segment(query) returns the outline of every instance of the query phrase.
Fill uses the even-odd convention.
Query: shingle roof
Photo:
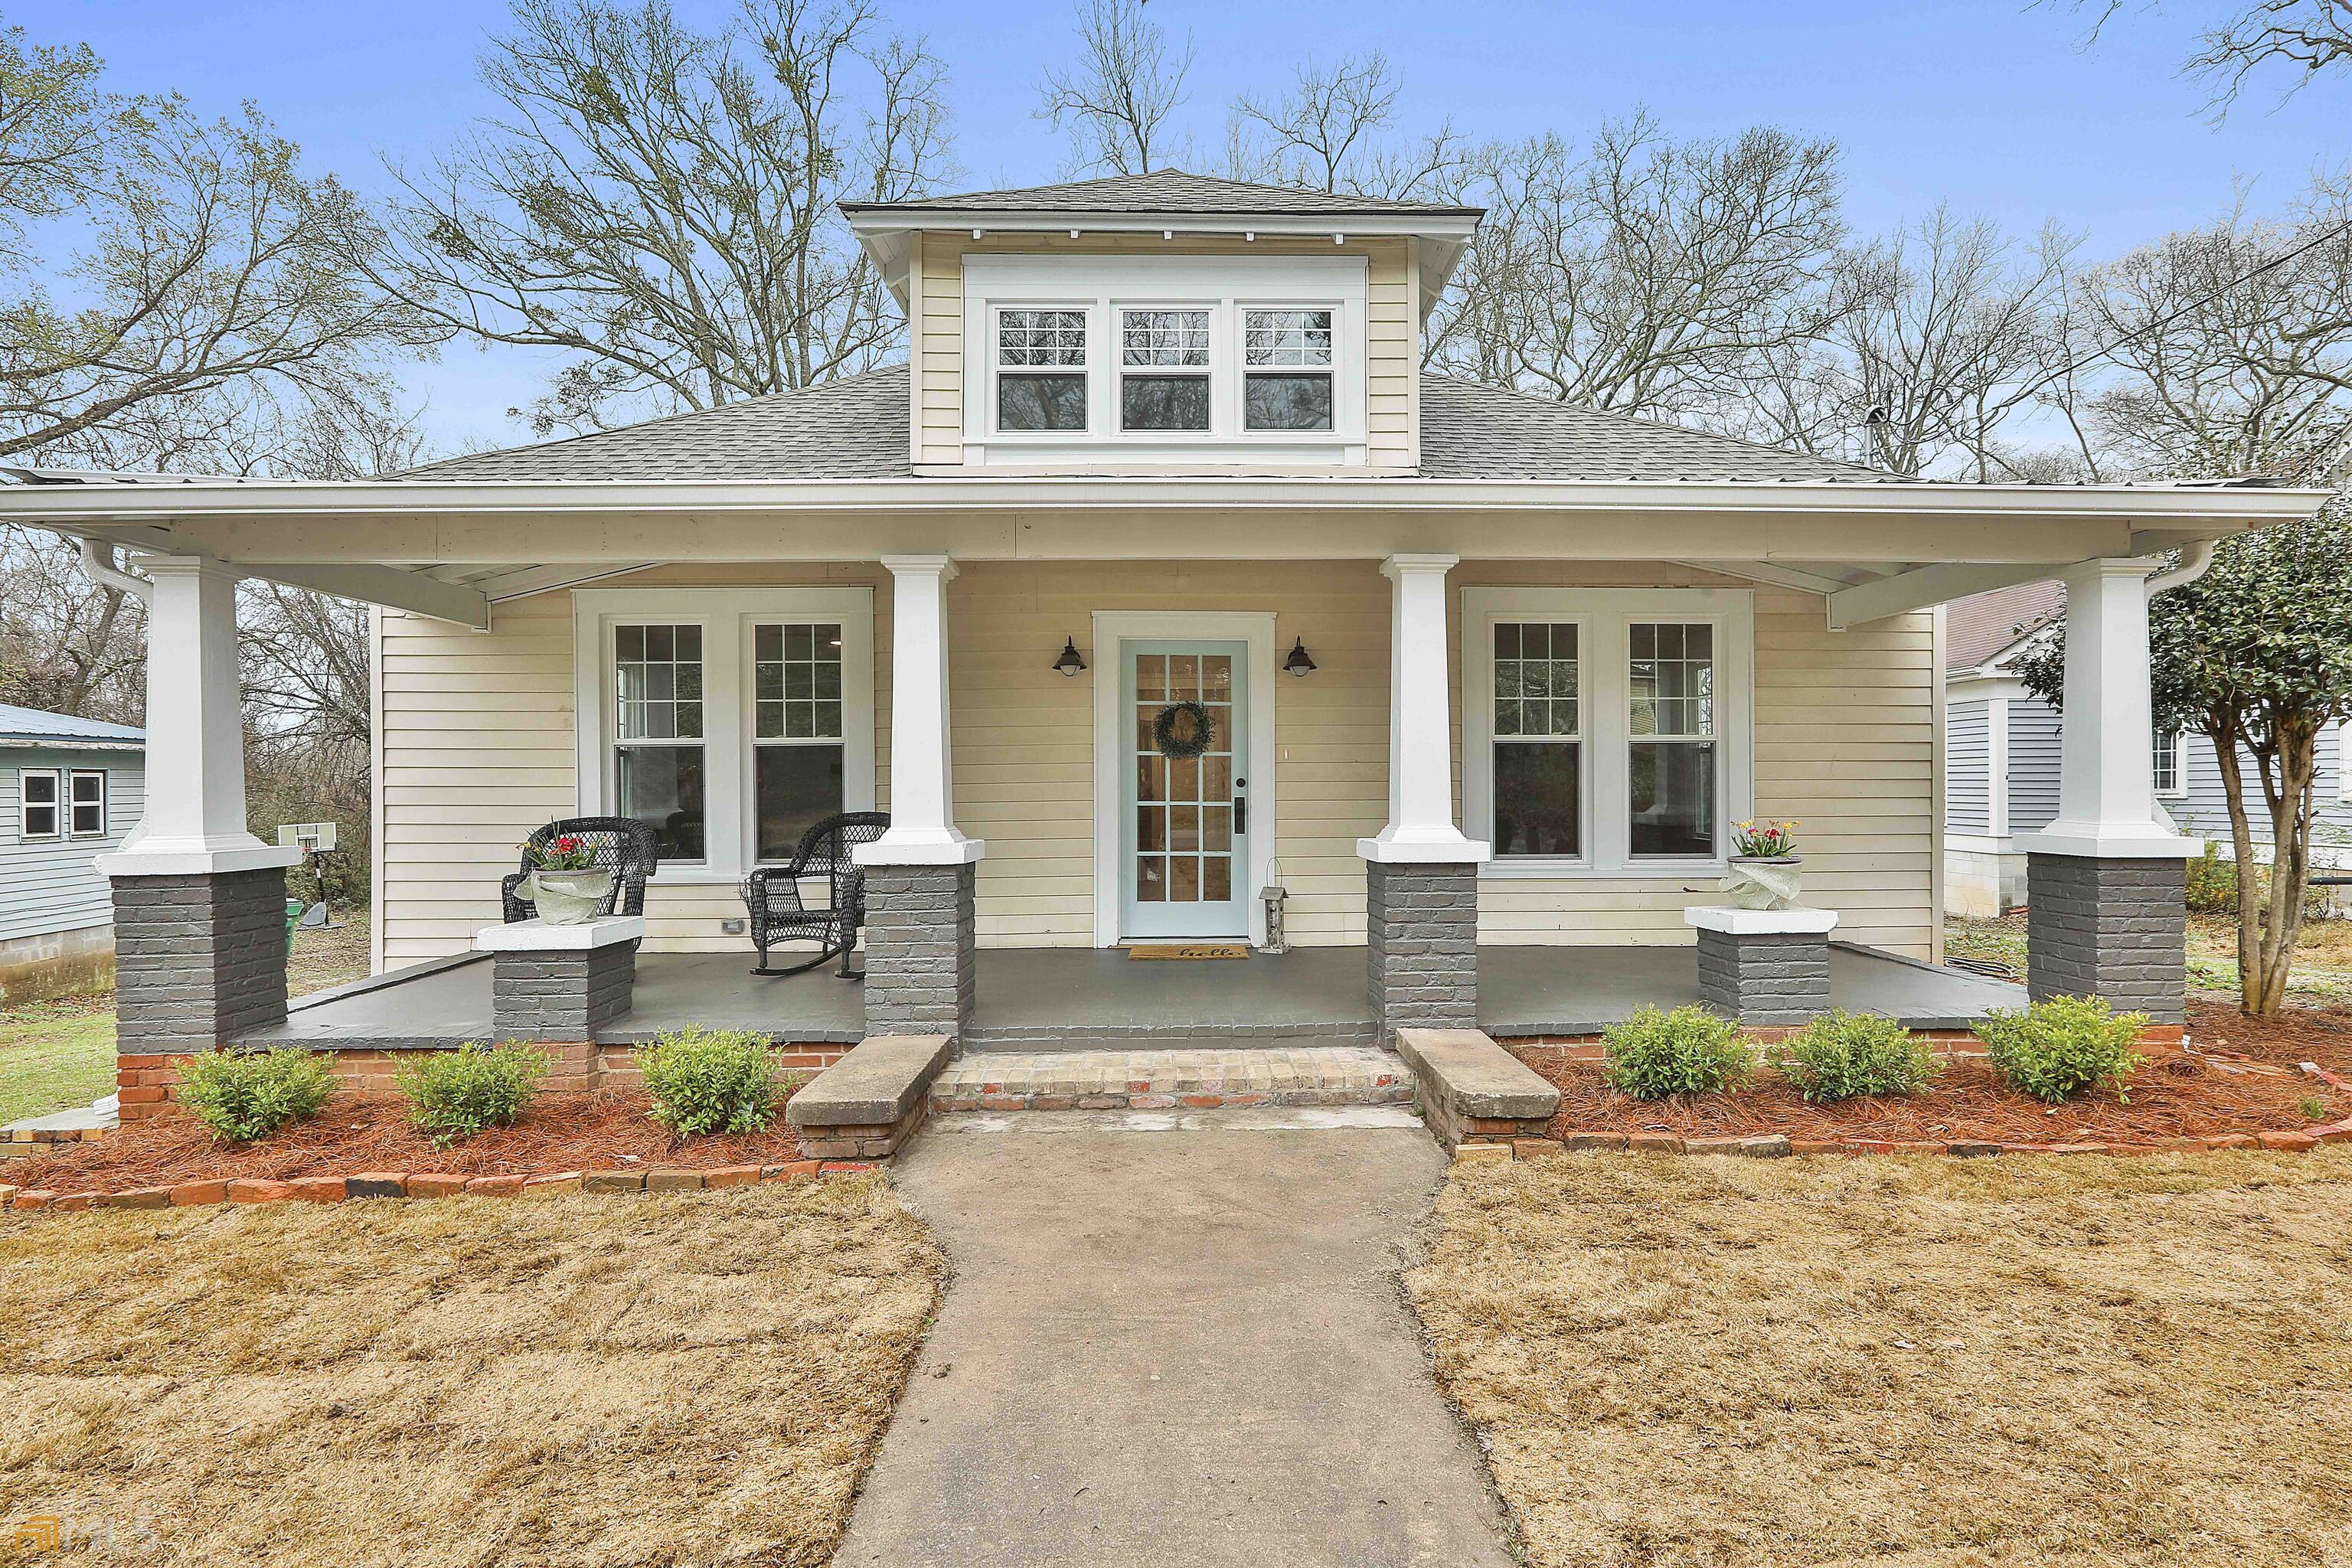
[[[918,198],[898,203],[843,202],[840,210],[848,215],[898,211],[1006,211],[1121,214],[1258,214],[1267,216],[1477,216],[1482,208],[1390,200],[1234,181],[1165,169],[1146,174],[1116,176],[1045,185]]]
[[[1986,592],[1951,602],[1947,610],[1947,667],[1954,672],[1974,668],[2015,644],[2023,634],[2042,627],[2063,613],[2065,599],[2063,584],[2054,580],[2043,580]]]
[[[28,743],[41,741],[89,742],[120,742],[143,745],[143,730],[23,707],[0,704],[0,742]]]
[[[456,480],[613,480],[905,478],[910,476],[908,370],[899,364],[802,391],[773,395],[551,443],[453,458],[407,471],[402,478]],[[1423,478],[1616,481],[1620,479],[1900,482],[1877,470],[1793,454],[1682,426],[1588,409],[1434,375],[1423,376]]]

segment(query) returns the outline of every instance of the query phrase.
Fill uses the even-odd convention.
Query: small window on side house
[[[1253,431],[1328,431],[1334,427],[1332,311],[1328,310],[1254,309],[1244,310],[1244,428]]]
[[[2180,797],[2187,794],[2186,773],[2186,736],[2184,731],[2175,729],[2157,731],[2154,741],[2152,774],[2155,793],[2162,797]]]
[[[19,836],[25,839],[54,839],[62,837],[61,775],[57,769],[26,770],[19,772]]]
[[[704,743],[702,627],[698,624],[617,626],[614,629],[614,787],[619,814],[646,823],[654,831],[661,859],[696,861],[706,858],[706,789]]]
[[[1004,309],[997,312],[997,420],[999,430],[1009,432],[1083,432],[1087,427],[1087,312],[1082,310]]]
[[[106,833],[106,804],[107,774],[101,770],[78,770],[72,771],[69,776],[69,831],[73,837],[103,837]]]

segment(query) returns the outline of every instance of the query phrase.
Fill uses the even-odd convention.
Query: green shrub
[[[1673,1095],[1719,1092],[1743,1085],[1756,1064],[1753,1051],[1740,1037],[1735,1025],[1695,1004],[1665,1013],[1649,1005],[1603,1032],[1604,1076],[1609,1085],[1638,1100],[1654,1100]]]
[[[1767,1057],[1774,1070],[1797,1088],[1806,1101],[1839,1101],[1860,1096],[1908,1096],[1935,1080],[1944,1063],[1930,1047],[1894,1019],[1872,1014],[1850,1014],[1840,1010],[1816,1018],[1797,1035],[1770,1047]]]
[[[282,1047],[264,1053],[214,1051],[193,1056],[179,1071],[179,1101],[220,1140],[245,1143],[268,1135],[290,1122],[315,1115],[338,1086],[332,1073],[319,1056],[299,1048]]]
[[[777,1079],[778,1054],[756,1033],[690,1028],[667,1035],[634,1053],[653,1104],[653,1119],[679,1136],[749,1133],[768,1127],[780,1099]]]
[[[451,1050],[422,1053],[402,1065],[397,1073],[398,1089],[409,1100],[411,1122],[444,1148],[489,1127],[513,1125],[532,1099],[539,1080],[552,1066],[551,1055],[535,1047],[513,1045],[493,1047],[477,1042]]]
[[[2238,884],[2236,861],[2221,857],[2218,845],[2209,840],[2200,858],[2187,862],[2186,903],[2190,912],[2233,916],[2237,913]]]
[[[1986,1044],[1993,1068],[2011,1087],[2052,1105],[2105,1082],[2112,1084],[2122,1101],[2131,1078],[2143,1060],[2135,1047],[2149,1019],[2140,1012],[2116,1015],[2101,998],[2059,997],[2035,1003],[2023,1012],[1994,1011],[1972,1031]]]

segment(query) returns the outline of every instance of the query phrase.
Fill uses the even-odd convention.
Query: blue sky
[[[1528,0],[1359,0],[1346,6],[1259,0],[1150,0],[1151,17],[1194,38],[1198,55],[1184,113],[1212,143],[1236,92],[1278,88],[1293,60],[1381,47],[1402,71],[1409,122],[1447,118],[1479,138],[1555,129],[1580,137],[1600,121],[1647,105],[1675,134],[1727,134],[1764,121],[1843,143],[1850,217],[1860,230],[1881,229],[1944,200],[2022,233],[2052,216],[2088,235],[2086,255],[2105,255],[2227,209],[2234,183],[2250,184],[2256,210],[2275,208],[2320,165],[2352,158],[2352,76],[2274,105],[2275,93],[2261,86],[2217,129],[2205,119],[2201,89],[2173,73],[2207,5],[2131,9],[2087,50],[2080,14],[2001,0],[1874,5],[1685,0],[1684,4],[1537,4]],[[419,160],[488,107],[471,66],[478,41],[505,16],[503,5],[442,0],[321,5],[315,0],[47,0],[6,10],[38,42],[87,41],[105,58],[117,90],[179,90],[210,112],[252,99],[304,146],[310,165],[374,187],[383,154]],[[1067,58],[1070,9],[1062,0],[882,0],[886,15],[948,60],[959,158],[973,187],[1053,177],[1064,146],[1034,115],[1040,65]],[[427,431],[439,446],[529,439],[503,411],[532,395],[540,370],[523,354],[454,348],[408,379],[429,402]],[[680,13],[715,27],[732,8],[726,0],[675,0]]]

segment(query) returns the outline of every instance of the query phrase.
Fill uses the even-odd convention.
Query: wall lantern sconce
[[[1302,678],[1318,668],[1304,647],[1302,637],[1295,639],[1294,647],[1284,661],[1283,669],[1295,677]]]
[[[1066,677],[1073,677],[1087,668],[1087,663],[1075,646],[1074,639],[1066,637],[1066,647],[1052,668]]]

